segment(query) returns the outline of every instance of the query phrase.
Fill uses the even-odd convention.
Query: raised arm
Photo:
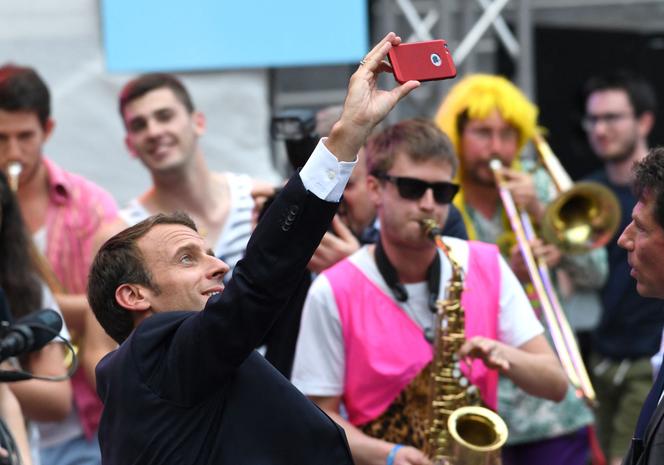
[[[391,68],[384,60],[389,49],[400,42],[400,38],[391,32],[371,50],[351,78],[342,116],[333,128],[329,137],[321,142],[299,174],[295,175],[275,199],[254,231],[247,247],[245,258],[238,263],[230,282],[222,294],[211,298],[201,314],[184,322],[175,337],[169,365],[174,370],[185,370],[194,387],[224,381],[229,372],[241,364],[261,340],[279,313],[287,304],[304,273],[309,261],[331,221],[359,150],[372,130],[402,98],[420,84],[413,80],[388,91],[377,89],[378,74]],[[215,370],[199,368],[206,365],[214,366]]]

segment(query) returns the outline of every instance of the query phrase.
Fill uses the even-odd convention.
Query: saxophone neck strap
[[[407,290],[403,284],[399,282],[397,272],[387,256],[382,245],[382,242],[379,236],[375,246],[375,262],[380,273],[395,298],[399,302],[405,302],[409,299]],[[434,313],[437,311],[436,301],[437,303],[440,287],[440,255],[437,250],[434,257],[427,270],[427,284],[429,292],[429,300],[428,305],[430,310]]]

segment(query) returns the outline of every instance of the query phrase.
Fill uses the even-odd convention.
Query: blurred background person
[[[46,258],[43,262],[56,299],[69,329],[78,341],[85,338],[83,332],[86,314],[91,313],[85,294],[89,269],[93,254],[93,246],[103,226],[116,218],[117,210],[113,198],[103,189],[78,175],[64,170],[43,154],[45,145],[54,131],[55,123],[51,115],[51,102],[49,88],[33,68],[9,65],[0,66],[0,171],[6,172],[11,164],[18,164],[21,168],[16,195],[24,223],[40,254]],[[42,454],[49,465],[67,464],[71,460],[80,460],[86,464],[99,464],[100,458],[96,433],[102,407],[95,391],[87,381],[82,370],[78,370],[72,379],[75,406],[67,418],[47,430],[42,428]]]
[[[42,278],[29,236],[22,220],[20,209],[4,174],[0,171],[0,288],[4,294],[10,315],[0,315],[3,320],[10,318],[15,319],[44,308],[59,309],[50,290]],[[49,439],[48,432],[52,425],[64,420],[72,410],[72,392],[70,380],[54,382],[42,380],[28,380],[8,384],[12,393],[16,397],[26,420],[30,420],[31,430],[30,438],[34,464],[39,463],[40,435],[37,430],[41,429],[45,440]],[[21,368],[39,376],[58,377],[66,375],[67,369],[63,345],[56,340],[35,352],[31,352],[19,357]],[[68,340],[69,335],[64,324],[60,335]]]
[[[633,164],[644,159],[648,152],[648,136],[653,126],[657,104],[654,88],[644,79],[626,70],[593,77],[586,83],[584,91],[585,115],[582,122],[592,149],[604,166],[590,175],[589,180],[600,182],[614,192],[621,204],[620,227],[608,245],[609,273],[607,282],[601,289],[602,314],[592,340],[592,375],[598,398],[597,419],[598,438],[611,465],[619,465],[625,454],[637,420],[640,407],[647,395],[652,383],[653,375],[650,359],[659,349],[664,319],[661,300],[641,296],[637,291],[637,283],[631,277],[627,250],[620,246],[617,239],[632,220],[632,211],[638,200],[632,190],[634,178]]]
[[[30,446],[28,438],[28,434],[25,427],[25,420],[19,404],[15,396],[7,384],[2,383],[0,386],[0,417],[4,423],[8,431],[12,436],[16,449],[15,453],[19,455],[18,459],[15,456],[11,457],[11,451],[7,444],[0,444],[0,459],[10,461],[13,460],[20,460],[21,465],[32,465],[39,462],[33,462],[30,450]]]

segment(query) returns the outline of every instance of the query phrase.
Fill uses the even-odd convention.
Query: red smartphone
[[[445,40],[427,41],[401,44],[390,49],[388,55],[396,79],[400,84],[411,80],[426,81],[450,79],[456,77],[456,68]]]

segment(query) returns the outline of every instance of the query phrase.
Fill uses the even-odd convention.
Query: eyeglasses
[[[459,189],[459,185],[449,182],[442,181],[430,183],[416,178],[392,176],[385,173],[372,173],[376,178],[390,182],[396,185],[400,196],[405,199],[412,200],[419,200],[425,193],[428,189],[432,189],[434,200],[440,205],[448,204],[452,201]]]
[[[582,126],[585,131],[591,131],[598,123],[602,122],[609,126],[616,126],[621,121],[627,118],[631,118],[633,114],[629,113],[606,113],[602,114],[595,114],[597,115],[589,114],[584,116],[581,122]]]

